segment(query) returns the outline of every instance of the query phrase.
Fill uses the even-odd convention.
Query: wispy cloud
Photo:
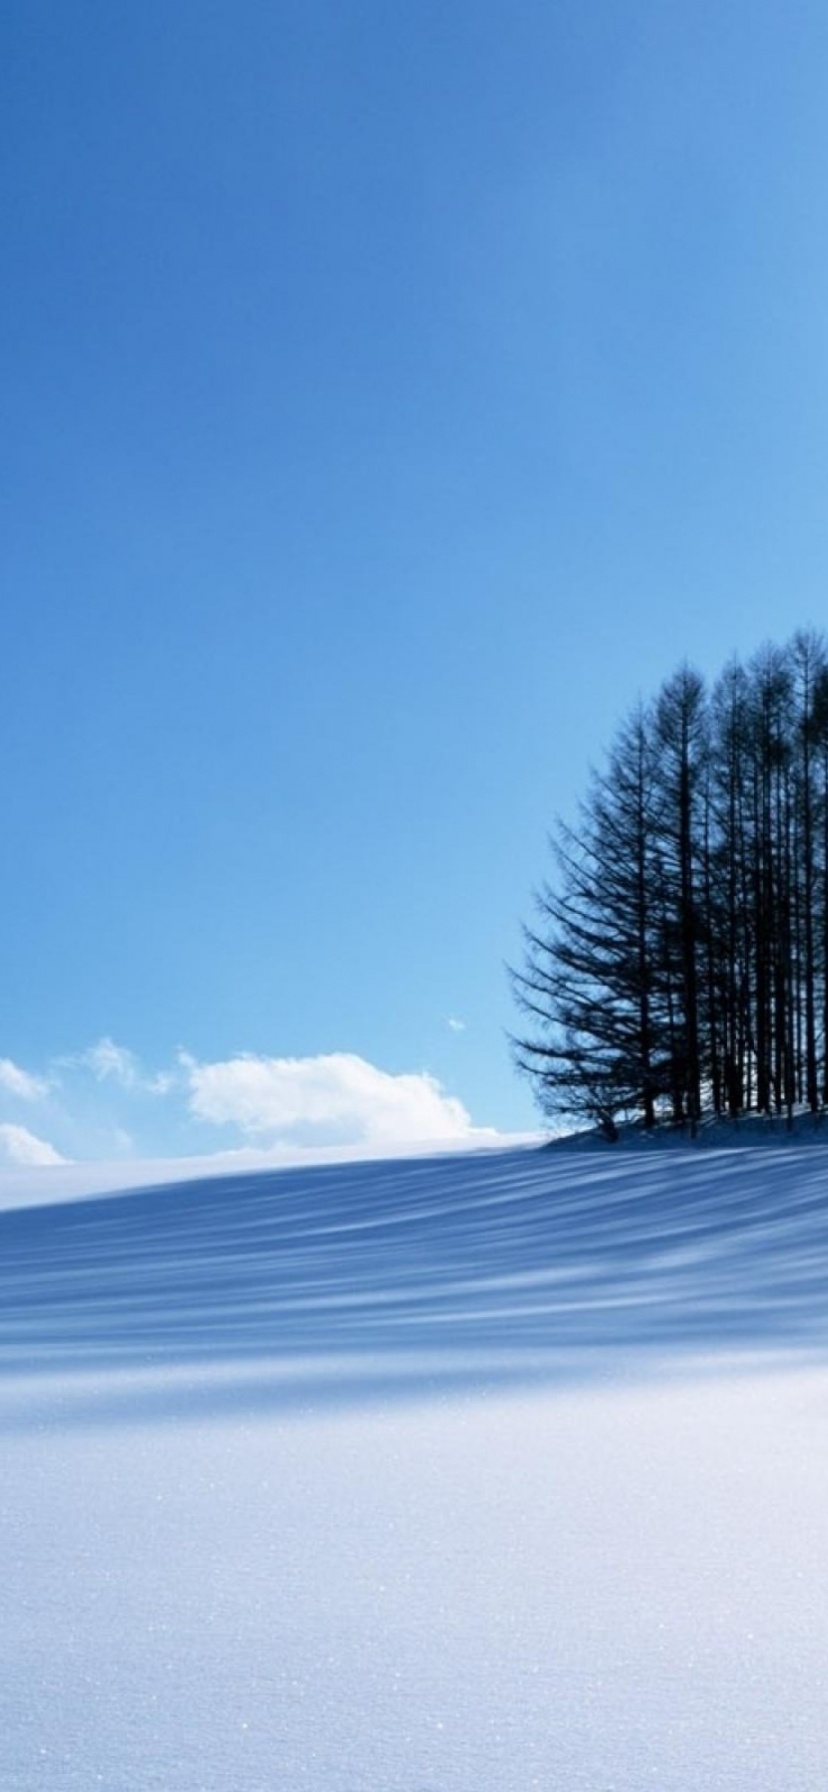
[[[65,1165],[69,1160],[58,1152],[50,1143],[38,1137],[24,1126],[8,1123],[0,1123],[0,1154],[6,1162],[14,1165],[32,1167]]]
[[[147,1073],[136,1054],[128,1048],[118,1044],[109,1036],[105,1036],[82,1052],[61,1061],[66,1067],[90,1069],[97,1082],[111,1082],[126,1091],[163,1095],[169,1091],[176,1078],[169,1072]]]
[[[0,1089],[22,1100],[33,1101],[45,1097],[49,1087],[48,1081],[23,1069],[7,1058],[0,1058]]]
[[[462,1020],[451,1016],[447,1018],[447,1026],[452,1032],[459,1033],[466,1030],[466,1023]]]
[[[426,1071],[391,1075],[354,1054],[336,1053],[306,1058],[272,1058],[244,1055],[220,1062],[200,1063],[184,1054],[181,1060],[189,1081],[190,1110],[196,1118],[218,1125],[233,1125],[246,1137],[311,1145],[388,1144],[467,1139],[472,1142],[479,1134],[462,1102],[444,1091],[438,1081]]]
[[[133,1053],[126,1048],[118,1045],[109,1037],[104,1037],[82,1054],[83,1060],[99,1081],[111,1080],[126,1089],[135,1087],[139,1079],[136,1059]]]

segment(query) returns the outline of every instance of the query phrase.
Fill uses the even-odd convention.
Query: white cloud
[[[391,1075],[354,1054],[336,1053],[310,1058],[268,1058],[245,1055],[221,1062],[202,1064],[182,1053],[181,1062],[189,1081],[191,1113],[198,1118],[216,1125],[232,1124],[249,1138],[280,1140],[297,1145],[393,1145],[404,1143],[475,1141],[485,1135],[475,1127],[461,1101],[445,1093],[436,1079],[426,1072]]]
[[[52,1166],[64,1164],[68,1161],[49,1143],[39,1138],[23,1126],[3,1122],[0,1126],[0,1150],[8,1163],[23,1166]]]
[[[135,1052],[106,1035],[92,1046],[51,1060],[42,1078],[0,1058],[0,1095],[45,1099],[44,1138],[11,1120],[0,1124],[0,1206],[19,1199],[25,1177],[42,1200],[43,1166],[55,1166],[50,1188],[69,1180],[75,1188],[85,1164],[98,1177],[95,1187],[137,1185],[148,1175],[154,1180],[312,1162],[351,1161],[507,1145],[510,1140],[492,1128],[474,1126],[466,1107],[426,1071],[394,1075],[349,1052],[290,1059],[243,1053],[217,1062],[202,1062],[181,1050],[170,1070],[148,1069]],[[206,1143],[203,1127],[224,1128],[224,1136]],[[65,1154],[48,1140],[53,1136],[67,1147]],[[168,1160],[169,1148],[182,1155]]]
[[[451,1031],[457,1033],[462,1032],[466,1030],[466,1024],[463,1020],[452,1017],[448,1017],[446,1024]]]
[[[79,1066],[90,1069],[99,1083],[109,1081],[128,1091],[161,1095],[167,1093],[173,1086],[175,1079],[170,1073],[162,1072],[147,1076],[136,1055],[128,1048],[119,1045],[106,1035],[94,1045],[72,1058],[61,1061],[68,1066]]]
[[[22,1069],[8,1058],[1,1058],[0,1063],[0,1088],[17,1097],[28,1101],[40,1099],[45,1096],[48,1090],[48,1085],[46,1081]]]
[[[134,1088],[139,1081],[137,1061],[133,1053],[126,1048],[118,1045],[109,1037],[104,1037],[80,1055],[80,1061],[91,1069],[98,1081],[113,1080],[125,1089]]]

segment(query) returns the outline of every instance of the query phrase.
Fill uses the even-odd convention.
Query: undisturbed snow
[[[275,1257],[317,1302],[351,1293],[360,1309],[369,1375],[351,1371],[340,1400],[329,1376],[306,1374],[307,1357],[343,1340],[304,1327],[301,1390],[290,1401],[268,1385],[266,1335],[243,1337],[257,1377],[254,1399],[226,1337],[209,1358],[196,1322],[263,1292],[227,1251],[223,1303],[215,1272],[188,1285],[185,1245],[176,1282],[160,1277],[152,1355],[153,1313],[126,1300],[130,1249],[146,1266],[148,1197],[91,1204],[59,1238],[74,1279],[83,1238],[97,1268],[67,1289],[55,1258],[38,1281],[32,1259],[59,1230],[56,1215],[6,1216],[9,1276],[3,1391],[0,1782],[5,1792],[289,1792],[643,1792],[819,1792],[828,1778],[828,1370],[824,1346],[823,1192],[828,1152],[717,1153],[652,1158],[514,1154],[495,1167],[436,1163],[405,1191],[403,1171],[332,1172],[311,1190],[320,1259],[288,1248],[301,1219],[301,1180],[251,1179],[257,1263],[277,1213],[269,1325],[284,1294]],[[419,1276],[439,1301],[418,1316],[417,1349],[475,1338],[462,1376],[390,1371]],[[454,1200],[480,1227],[478,1257],[458,1275],[459,1232],[440,1230]],[[493,1372],[516,1334],[515,1298],[531,1310],[525,1376]],[[717,1290],[702,1334],[673,1326],[677,1302],[692,1306],[691,1265],[700,1295]],[[603,1265],[571,1327],[580,1235],[584,1262]],[[510,1312],[484,1291],[495,1259],[511,1262]],[[331,1231],[346,1225],[351,1234],[362,1211],[362,1238],[326,1257]],[[367,1309],[393,1288],[394,1325]],[[135,1377],[136,1397],[108,1396],[124,1371]],[[497,1188],[498,1234],[490,1263],[485,1244]],[[223,1191],[236,1228],[245,1189]],[[660,1242],[648,1202],[665,1203]],[[549,1355],[545,1372],[538,1347],[544,1311]],[[274,1371],[286,1335],[269,1331]],[[405,1212],[419,1215],[406,1258]],[[517,1233],[502,1228],[512,1189]],[[114,1286],[123,1292],[130,1322],[113,1308]],[[514,1261],[515,1236],[525,1253],[523,1282]],[[169,1265],[169,1236],[150,1261]],[[213,1190],[212,1238],[223,1206]],[[376,1229],[394,1223],[376,1256]],[[220,1398],[204,1397],[214,1371]],[[170,1319],[185,1314],[183,1343]]]

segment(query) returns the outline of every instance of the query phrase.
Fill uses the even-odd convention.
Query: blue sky
[[[11,1157],[37,1154],[22,1135],[71,1158],[296,1147],[532,1127],[536,1116],[504,1043],[514,1016],[503,963],[515,959],[555,813],[570,814],[619,717],[686,656],[713,674],[729,655],[826,619],[828,398],[828,18],[817,4],[470,4],[147,0],[139,7],[10,0],[0,25],[3,405],[2,827],[7,851],[0,944],[0,1143]]]

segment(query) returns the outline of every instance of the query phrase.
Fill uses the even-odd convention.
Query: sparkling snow
[[[563,1150],[282,1173],[8,1213],[0,1218],[3,1467],[0,1782],[5,1792],[289,1792],[643,1792],[808,1792],[824,1786],[828,1764],[828,1274],[828,1148],[586,1153]]]

